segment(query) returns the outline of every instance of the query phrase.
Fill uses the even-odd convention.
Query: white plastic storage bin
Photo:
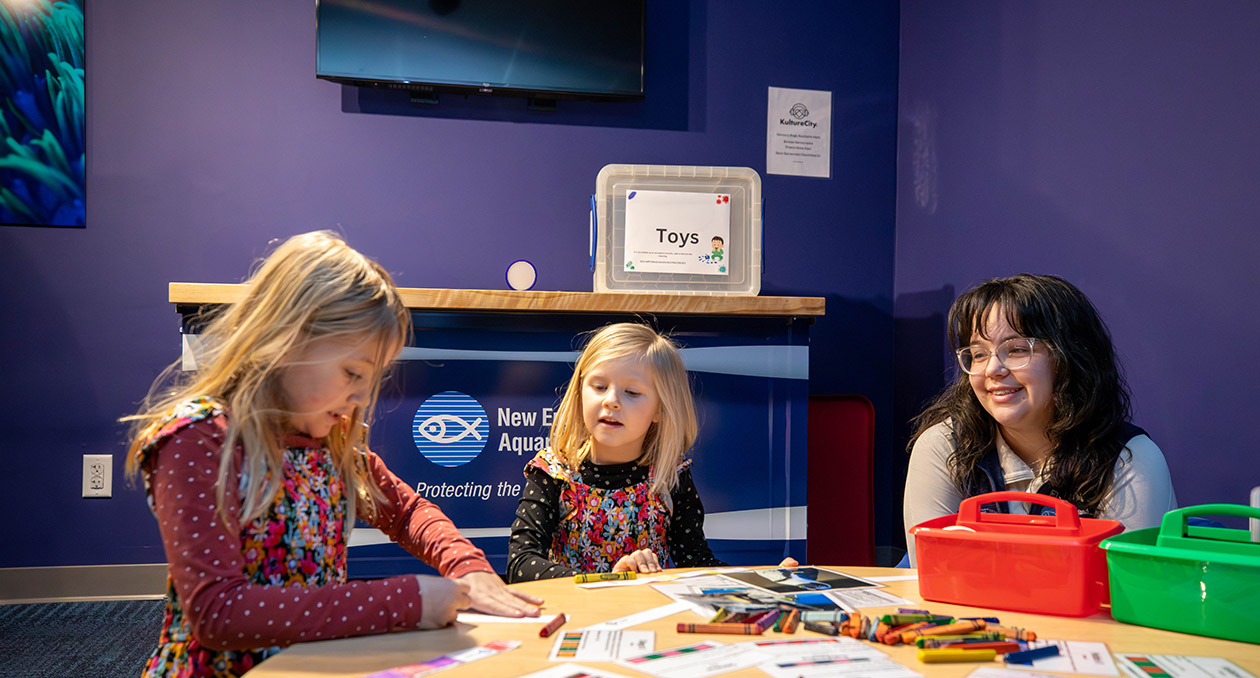
[[[610,164],[601,169],[597,177],[592,247],[595,292],[650,293],[671,293],[756,296],[760,293],[762,253],[762,206],[760,177],[752,168]],[[707,226],[693,227],[690,218],[697,202],[708,203],[702,194],[712,195],[716,205],[729,209],[729,236],[719,248]],[[648,252],[643,245],[633,243],[630,252],[644,255],[627,263],[627,204],[634,198],[635,238],[641,243],[645,232],[660,240],[660,252]],[[661,220],[661,228],[644,229],[651,217],[672,214],[679,218]],[[724,215],[701,213],[701,221],[724,220]],[[694,250],[713,248],[713,257]],[[692,195],[666,196],[655,192],[669,192]],[[702,265],[713,274],[694,270]],[[674,272],[669,267],[688,270]],[[688,252],[679,253],[684,245]]]

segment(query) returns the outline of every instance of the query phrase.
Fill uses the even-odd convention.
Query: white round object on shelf
[[[518,260],[510,264],[506,272],[506,280],[509,287],[515,290],[528,290],[532,288],[536,281],[536,270],[532,263],[526,260]]]

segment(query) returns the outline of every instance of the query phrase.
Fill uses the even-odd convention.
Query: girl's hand
[[[467,586],[469,591],[468,602],[464,607],[488,614],[509,617],[534,617],[539,615],[539,607],[544,601],[520,591],[506,586],[498,575],[487,572],[473,572],[454,580]]]
[[[640,549],[620,558],[612,568],[613,573],[625,571],[648,573],[653,573],[663,571],[656,555],[651,549]]]
[[[420,588],[422,611],[419,627],[423,629],[442,628],[453,623],[459,610],[469,606],[469,587],[467,583],[438,576],[424,575],[416,575]]]
[[[791,557],[787,557],[783,559],[779,565],[779,567],[790,568],[798,567],[799,565],[798,561]]]

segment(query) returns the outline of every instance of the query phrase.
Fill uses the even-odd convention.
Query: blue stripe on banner
[[[685,348],[679,351],[689,371],[761,377],[808,380],[809,346],[769,345],[765,346],[732,346]],[[404,347],[398,360],[417,360],[522,361],[574,363],[580,355],[576,352],[510,351],[489,351],[416,347]]]

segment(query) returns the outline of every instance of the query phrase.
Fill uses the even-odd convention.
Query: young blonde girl
[[[411,322],[388,273],[327,231],[294,236],[277,248],[248,280],[246,296],[211,319],[203,331],[198,371],[180,374],[177,362],[159,377],[139,414],[125,418],[134,425],[126,470],[143,478],[147,500],[157,518],[169,567],[166,617],[158,646],[145,668],[144,676],[237,676],[280,648],[299,641],[448,625],[461,607],[512,616],[537,613],[536,601],[506,589],[480,550],[464,539],[436,506],[419,497],[368,448],[368,426],[383,375],[404,344]],[[346,581],[346,538],[356,516],[372,524],[444,576],[406,576],[370,581]]]
[[[674,343],[643,324],[619,323],[596,330],[580,355],[552,426],[549,448],[537,454],[525,468],[526,478],[512,530],[508,568],[508,581],[544,579],[584,572],[633,571],[654,573],[662,568],[725,565],[711,552],[703,532],[704,511],[684,455],[696,439],[698,427],[687,373]],[[797,562],[789,558],[781,564],[792,567]]]

